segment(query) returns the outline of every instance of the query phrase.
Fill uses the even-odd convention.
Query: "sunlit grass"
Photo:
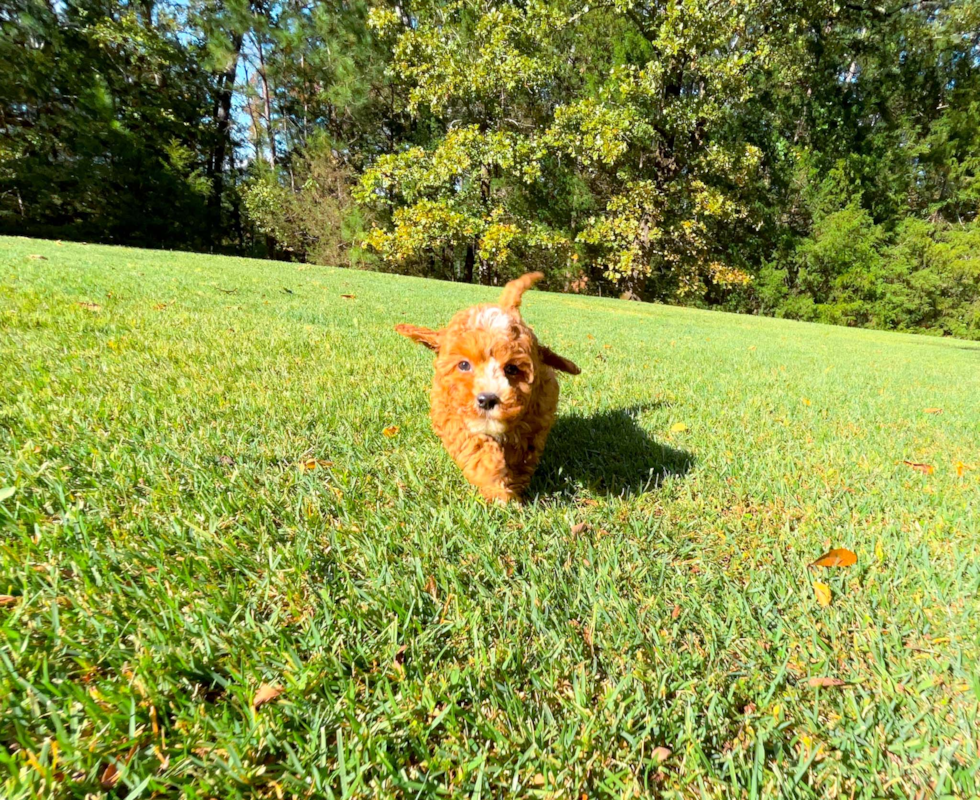
[[[534,292],[523,307],[542,340],[583,367],[582,376],[564,379],[559,420],[526,508],[490,508],[465,483],[428,428],[429,355],[391,330],[400,321],[439,326],[459,307],[496,296],[497,290],[298,265],[0,238],[0,594],[13,596],[0,610],[0,796],[83,795],[110,787],[121,797],[435,796],[664,797],[971,797],[980,793],[978,730],[980,607],[980,383],[980,345]],[[856,551],[856,566],[813,573],[806,566],[831,545]],[[256,711],[251,701],[263,682],[286,690]],[[834,601],[822,609],[814,596],[813,580],[828,583]],[[813,688],[811,677],[846,680],[842,688]],[[932,475],[912,469],[903,461],[930,464]]]

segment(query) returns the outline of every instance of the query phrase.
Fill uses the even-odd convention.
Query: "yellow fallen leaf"
[[[813,562],[810,566],[833,567],[848,567],[856,563],[857,558],[855,553],[845,548],[838,548],[829,551]]]
[[[273,685],[262,683],[253,698],[252,705],[253,709],[257,709],[261,706],[276,699],[284,692],[284,688],[279,685]]]
[[[958,477],[963,477],[967,471],[974,469],[974,467],[965,463],[959,460],[956,464],[956,472]]]
[[[846,682],[839,679],[827,677],[813,677],[808,680],[807,683],[810,687],[818,688],[816,687],[830,688],[844,686]]]
[[[384,428],[382,432],[385,437],[391,438],[397,435],[399,431],[399,427],[394,425]]]
[[[806,398],[802,398],[802,403],[806,406],[811,406],[812,404],[810,400]]]
[[[939,407],[932,407],[928,408],[925,408],[923,413],[930,414],[939,414],[943,413],[943,408]]]
[[[687,430],[686,424],[682,422],[678,422],[671,426],[670,431],[676,433],[683,432]]]
[[[830,587],[826,584],[821,582],[814,582],[813,586],[816,598],[821,607],[826,607],[830,605],[832,601],[832,595]]]

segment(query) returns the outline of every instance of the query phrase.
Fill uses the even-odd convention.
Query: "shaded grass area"
[[[307,266],[0,238],[0,594],[13,597],[0,611],[0,796],[112,794],[127,797],[431,796],[896,797],[978,794],[980,469],[980,345],[542,293],[528,294],[523,309],[544,342],[583,366],[583,375],[563,380],[562,412],[525,509],[488,507],[466,485],[427,427],[429,356],[391,331],[399,321],[438,326],[462,305],[494,298],[496,290]],[[831,545],[855,550],[856,566],[814,575],[805,566]],[[282,685],[283,695],[255,710],[251,702],[261,684]],[[813,596],[813,580],[829,584],[834,602],[822,609]],[[808,685],[824,675],[847,683],[831,690]],[[902,462],[930,464],[928,475]]]

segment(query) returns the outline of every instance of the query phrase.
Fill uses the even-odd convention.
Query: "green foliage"
[[[205,205],[206,77],[200,69],[195,47],[182,41],[175,21],[164,6],[121,6],[89,0],[71,0],[53,7],[34,0],[19,0],[0,19],[0,135],[0,230],[173,246],[203,247],[208,238],[203,211]]]
[[[764,2],[602,0],[585,5],[567,0],[423,0],[409,4],[378,0],[310,4],[283,0],[66,0],[9,0],[0,10],[0,230],[171,247],[252,251],[471,282],[498,283],[529,268],[545,270],[550,287],[857,325],[973,335],[977,297],[970,258],[980,199],[980,0],[774,3]],[[340,192],[332,178],[308,180],[315,164],[344,175]]]
[[[582,375],[563,381],[560,414],[525,508],[500,508],[482,503],[433,435],[427,418],[431,357],[392,331],[399,321],[438,326],[464,305],[495,300],[500,290],[313,266],[3,238],[0,249],[0,593],[16,599],[0,606],[0,796],[7,800],[43,797],[274,798],[672,797],[819,798],[978,797],[980,756],[976,748],[980,630],[980,462],[977,445],[980,345],[539,292],[525,295],[523,312],[545,341],[584,367]],[[829,544],[854,550],[858,563],[844,570],[807,570]],[[280,697],[255,711],[252,700],[262,683],[283,686]],[[813,579],[830,585],[834,602],[825,609],[813,597]],[[847,681],[836,689],[809,686],[818,676]],[[100,786],[111,764],[119,765],[115,789]],[[902,460],[934,465],[931,476],[912,470]]]
[[[325,265],[354,267],[365,266],[369,257],[360,246],[367,228],[364,214],[352,201],[350,191],[352,179],[350,169],[340,162],[329,142],[320,138],[297,157],[289,175],[268,171],[262,172],[243,187],[244,205],[250,218],[260,232],[273,238],[279,247],[290,257]],[[295,181],[295,190],[284,184],[285,180]]]

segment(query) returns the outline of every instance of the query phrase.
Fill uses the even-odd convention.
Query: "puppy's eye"
[[[512,364],[509,364],[504,367],[504,374],[509,377],[514,377],[520,374],[520,370],[517,366]]]
[[[463,360],[458,363],[458,369],[463,372],[467,372],[471,371],[472,367],[469,361]]]

